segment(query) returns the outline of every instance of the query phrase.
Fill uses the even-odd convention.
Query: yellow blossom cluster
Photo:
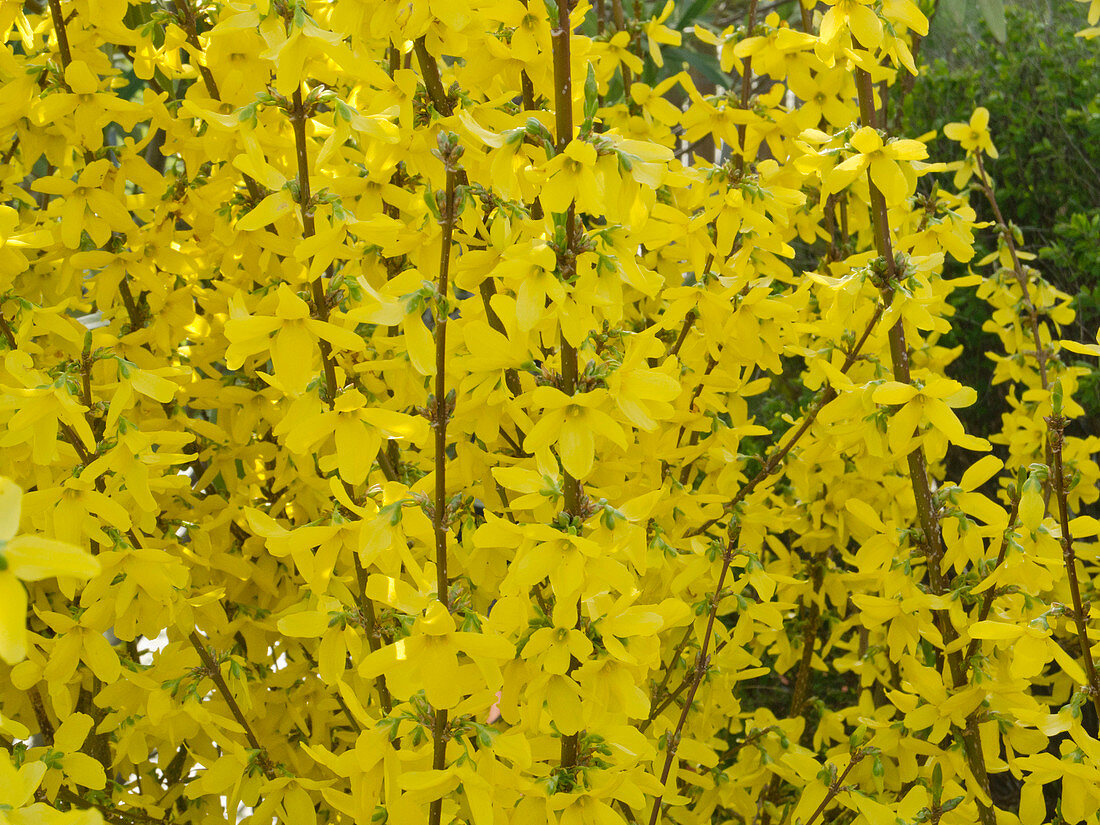
[[[683,5],[602,0],[171,0],[31,0],[0,5],[0,785],[0,823],[571,825],[845,822],[1010,825],[1097,822],[1100,809],[1100,682],[1093,662],[1099,438],[1083,436],[1075,394],[1100,346],[1061,340],[1074,315],[1069,297],[1045,280],[995,200],[988,111],[943,129],[966,158],[929,159],[927,141],[890,134],[883,112],[902,104],[929,21],[915,0],[793,2],[789,20],[751,0],[744,27],[687,26]],[[976,287],[1006,413],[979,437],[959,417],[984,391],[953,378],[955,299]],[[686,41],[714,51],[729,83],[710,93],[673,65]],[[975,261],[976,231],[996,249]]]

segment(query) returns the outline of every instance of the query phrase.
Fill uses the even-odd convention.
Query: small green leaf
[[[941,812],[945,813],[954,810],[966,797],[960,796],[945,801],[941,807]]]

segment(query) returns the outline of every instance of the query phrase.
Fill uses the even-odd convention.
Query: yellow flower
[[[604,45],[593,43],[597,51],[606,51],[610,59],[617,61],[636,74],[640,74],[644,67],[643,61],[630,51],[630,33],[626,31],[618,31]]]
[[[103,159],[87,164],[75,182],[62,174],[38,178],[31,187],[36,191],[57,196],[50,204],[49,214],[60,218],[60,240],[69,249],[77,249],[80,245],[82,232],[86,232],[97,246],[104,246],[115,231],[126,235],[137,228],[124,204],[122,186],[124,182],[116,173],[108,160]]]
[[[662,25],[667,20],[674,8],[674,0],[668,0],[659,16],[651,19],[645,24],[646,33],[648,41],[650,54],[655,64],[659,67],[663,66],[663,59],[660,49],[660,44],[679,46],[683,40],[679,32]]]
[[[538,4],[529,4],[518,9],[519,20],[516,24],[509,45],[514,57],[528,64],[537,64],[540,56],[549,53],[551,49],[550,26],[545,7]],[[514,8],[506,11],[515,14]]]
[[[856,131],[849,143],[858,153],[838,165],[825,176],[823,196],[842,190],[866,170],[870,170],[871,179],[885,197],[888,204],[900,204],[910,192],[910,184],[899,161],[919,160],[928,156],[925,144],[915,140],[905,139],[891,140],[884,143],[882,137],[875,129],[865,126]]]
[[[180,52],[186,42],[186,33],[177,26],[166,26],[163,31],[163,39],[159,46],[153,38],[139,37],[133,52],[133,61],[134,73],[139,79],[146,80],[153,78],[157,69],[167,72],[171,72],[173,76],[182,71]],[[229,61],[222,54],[215,54],[213,62],[217,66]],[[239,29],[234,32],[237,41],[249,33]],[[218,88],[224,94],[226,86],[222,85]],[[209,61],[212,50],[208,47],[207,53]]]
[[[47,769],[45,763],[39,761],[25,762],[17,769],[12,763],[9,756],[0,757],[0,808],[6,812],[13,810],[17,811],[31,801]]]
[[[816,128],[823,119],[833,126],[842,129],[851,121],[851,110],[844,100],[851,84],[850,74],[841,66],[813,71],[814,66],[807,64],[793,68],[788,76],[788,87],[803,102],[798,111],[799,120],[808,128]]]
[[[546,166],[547,179],[542,188],[540,195],[543,206],[548,211],[561,213],[566,211],[572,201],[576,201],[577,208],[581,211],[597,213],[602,211],[604,188],[596,173],[597,153],[595,147],[584,141],[573,139],[566,147],[563,153],[552,159]]]
[[[49,751],[53,751],[56,758],[48,763],[53,770],[46,774],[43,784],[48,799],[55,796],[63,776],[69,781],[94,790],[102,790],[106,785],[106,776],[102,765],[93,757],[80,751],[94,725],[92,717],[84,713],[76,712],[64,717],[49,747],[33,748],[28,752],[28,759],[39,758]]]
[[[620,424],[598,407],[608,395],[607,390],[596,390],[570,396],[552,387],[538,387],[531,394],[532,404],[543,408],[543,415],[528,433],[524,444],[524,448],[537,454],[547,450],[551,444],[556,444],[563,468],[575,478],[583,478],[592,470],[595,453],[595,434],[601,434],[625,450],[626,440]],[[539,462],[550,464],[544,457]]]
[[[428,701],[437,709],[452,709],[462,698],[466,688],[476,687],[474,680],[460,670],[459,654],[463,653],[476,661],[481,674],[487,666],[491,670],[497,666],[497,661],[511,658],[514,652],[512,644],[502,637],[480,633],[457,631],[453,616],[437,601],[433,601],[413,626],[412,635],[371,653],[359,666],[359,675],[370,679],[385,673],[390,688],[397,697],[408,697],[423,687]],[[500,688],[498,684],[487,686],[494,690]]]
[[[977,163],[972,155],[967,155],[964,159],[948,164],[947,165],[947,171],[955,171],[952,183],[956,189],[962,190],[973,176],[978,173]]]
[[[284,436],[288,450],[301,454],[315,450],[332,435],[336,453],[320,458],[320,465],[324,472],[336,468],[342,479],[352,484],[361,484],[367,477],[383,438],[407,439],[416,445],[425,442],[428,436],[428,423],[421,417],[369,406],[367,400],[358,389],[349,389],[338,396],[331,410],[318,410],[315,399],[306,396],[294,403],[287,415],[274,430],[276,436]]]
[[[969,152],[981,151],[993,158],[998,158],[998,153],[992,142],[988,129],[989,117],[989,111],[984,107],[978,107],[973,113],[968,123],[955,122],[947,124],[944,128],[944,133],[946,137],[961,144],[962,148]]]
[[[39,99],[30,114],[36,126],[54,123],[63,123],[71,115],[77,141],[86,145],[96,145],[100,139],[102,129],[109,121],[116,121],[128,129],[142,117],[140,107],[135,103],[115,94],[99,92],[100,82],[97,74],[84,60],[72,60],[64,70],[66,89]]]
[[[1100,331],[1098,331],[1096,336],[1097,344],[1083,344],[1073,340],[1062,340],[1060,343],[1063,348],[1075,353],[1096,356],[1100,356]]]
[[[670,127],[678,123],[683,112],[664,96],[672,86],[679,82],[680,74],[663,80],[654,87],[640,81],[633,82],[630,89],[631,99],[644,113],[665,126]]]
[[[27,594],[19,580],[34,581],[55,576],[62,576],[86,579],[96,575],[100,568],[98,560],[78,547],[62,542],[34,536],[16,536],[21,515],[22,489],[8,478],[0,478],[0,657],[10,665],[20,661],[26,656],[27,635],[26,630]]]
[[[571,655],[579,661],[585,661],[592,652],[592,643],[582,632],[572,627],[543,627],[534,631],[523,649],[523,658],[536,662],[543,672],[563,675],[568,673]]]
[[[832,7],[825,14],[821,22],[820,37],[826,43],[832,42],[844,29],[849,29],[857,41],[866,49],[874,49],[881,45],[883,38],[883,27],[877,15],[869,6],[874,0],[832,0]]]
[[[883,16],[892,23],[900,23],[923,37],[928,34],[928,19],[912,0],[883,0],[882,7]]]
[[[739,42],[737,38],[737,31],[733,26],[729,26],[720,33],[714,33],[700,25],[696,24],[692,30],[696,37],[702,42],[714,47],[717,53],[720,67],[724,73],[729,73],[735,65],[740,69],[740,63],[734,53],[735,44]]]
[[[72,676],[81,661],[105,684],[113,684],[120,677],[121,665],[118,655],[103,634],[103,630],[110,626],[114,613],[114,606],[111,600],[103,599],[87,609],[78,620],[66,615],[46,610],[37,610],[38,615],[54,633],[54,643],[50,650],[49,660],[43,671],[45,677],[53,683],[66,683]]]
[[[226,352],[227,365],[231,369],[238,369],[249,355],[270,351],[276,380],[289,394],[298,394],[304,391],[314,373],[312,368],[313,356],[317,351],[317,338],[323,339],[337,349],[362,351],[364,347],[362,339],[348,329],[311,317],[310,306],[284,283],[277,290],[278,301],[274,316],[240,314],[225,323],[225,334],[231,343]]]
[[[949,441],[970,450],[983,451],[990,449],[988,442],[966,433],[962,424],[952,409],[971,405],[976,397],[975,391],[951,379],[934,376],[922,387],[895,381],[882,382],[872,393],[874,403],[901,406],[892,416],[888,428],[888,440],[896,455],[907,455],[913,447],[912,441],[919,423],[924,418]]]
[[[773,13],[768,15],[764,25],[769,28],[765,34],[747,37],[737,43],[733,50],[736,57],[753,59],[752,68],[755,73],[765,74],[778,79],[786,76],[790,67],[805,65],[807,53],[812,55],[812,49],[817,40],[812,34],[795,30],[780,21],[779,16]]]
[[[646,431],[652,431],[657,427],[658,421],[670,418],[673,412],[671,401],[678,397],[681,390],[680,383],[666,372],[648,367],[646,359],[658,357],[663,351],[663,346],[655,337],[655,329],[633,336],[620,367],[608,377],[608,388],[619,410],[632,425]]]
[[[97,809],[73,809],[62,813],[42,802],[32,802],[48,770],[47,765],[42,760],[28,759],[17,769],[8,755],[0,756],[0,822],[4,825],[102,825],[102,816]]]
[[[542,319],[546,312],[548,299],[551,304],[561,304],[566,294],[564,287],[555,271],[556,257],[554,251],[541,239],[522,245],[515,245],[508,249],[493,273],[516,291],[515,317],[518,329],[525,333],[535,327]]]

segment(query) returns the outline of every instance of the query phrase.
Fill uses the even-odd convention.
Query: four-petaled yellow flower
[[[604,44],[594,43],[598,51],[604,51],[616,61],[636,74],[640,74],[644,67],[642,60],[630,50],[631,36],[628,31],[618,31]]]
[[[371,678],[384,674],[395,696],[408,697],[423,687],[427,699],[437,710],[454,708],[468,690],[471,673],[464,672],[460,667],[458,655],[464,653],[476,662],[478,676],[484,675],[485,669],[496,669],[498,661],[513,658],[514,646],[503,637],[489,634],[457,631],[453,617],[439,601],[433,601],[415,622],[410,636],[378,650],[365,657],[359,667],[360,676]],[[487,686],[494,690],[500,687],[498,679],[497,684]]]
[[[989,443],[983,439],[967,434],[952,408],[966,407],[974,403],[977,394],[972,388],[966,387],[951,379],[934,376],[922,387],[895,381],[882,382],[873,392],[872,399],[876,404],[899,405],[888,425],[888,438],[891,447],[897,455],[907,455],[913,448],[913,443],[919,423],[924,418],[949,441],[966,449],[984,451],[990,449]]]
[[[60,239],[68,249],[78,249],[84,231],[98,247],[105,245],[116,231],[124,235],[138,228],[125,207],[122,186],[123,182],[107,159],[100,159],[86,165],[75,181],[62,173],[36,179],[31,187],[36,191],[57,196],[51,203],[48,214],[60,217],[59,225]]]
[[[983,152],[993,158],[998,158],[998,153],[993,143],[988,129],[989,121],[989,111],[984,107],[977,107],[973,113],[968,123],[955,122],[947,124],[944,128],[944,134],[951,140],[958,142],[968,152]]]
[[[40,99],[32,109],[31,117],[36,126],[72,118],[76,139],[84,145],[94,145],[99,141],[102,129],[109,121],[115,121],[129,129],[144,116],[138,104],[119,95],[100,91],[100,81],[95,71],[84,60],[72,60],[66,67],[64,73],[66,90],[56,92]]]
[[[523,650],[524,659],[536,661],[544,672],[563,675],[568,673],[571,655],[579,661],[585,661],[591,653],[593,648],[591,641],[580,631],[570,627],[543,627],[534,631]]]
[[[823,188],[830,194],[841,190],[850,184],[865,170],[869,169],[872,181],[891,205],[902,203],[909,193],[910,184],[899,161],[912,161],[927,158],[927,148],[920,141],[908,139],[889,140],[885,142],[877,130],[865,125],[857,131],[850,140],[850,145],[858,153],[839,164],[829,173],[825,175]]]
[[[26,656],[27,634],[26,628],[27,594],[20,581],[35,581],[56,576],[86,579],[96,575],[100,569],[98,560],[80,548],[67,543],[35,536],[16,536],[21,514],[22,489],[8,478],[0,478],[0,657],[10,665],[20,661]]]
[[[679,46],[682,41],[681,33],[663,25],[674,9],[674,0],[668,0],[659,16],[649,20],[645,25],[650,54],[655,64],[659,67],[663,66],[663,59],[660,48],[660,44]]]
[[[876,13],[869,7],[874,0],[825,0],[833,5],[825,14],[821,22],[820,31],[820,39],[827,43],[833,41],[845,28],[849,29],[861,46],[867,49],[876,49],[883,42],[883,26]]]
[[[228,369],[238,369],[248,356],[270,350],[276,380],[289,394],[301,394],[314,374],[313,366],[314,356],[318,352],[317,339],[323,339],[336,348],[357,351],[364,350],[364,342],[351,330],[311,317],[310,306],[284,283],[279,286],[274,316],[244,315],[230,319],[225,325],[225,335],[232,342],[225,353]]]
[[[566,472],[575,478],[583,478],[592,470],[595,453],[595,434],[600,434],[625,449],[626,441],[621,425],[606,412],[598,408],[608,396],[607,390],[595,390],[570,396],[553,387],[537,387],[531,394],[532,404],[543,407],[543,415],[527,435],[524,447],[538,456],[541,465],[552,467],[553,463],[546,452],[551,444],[556,444],[560,460]]]
[[[568,144],[563,152],[548,162],[546,167],[547,179],[541,190],[540,197],[545,210],[553,212],[565,212],[574,200],[578,210],[596,213],[602,210],[604,190],[601,179],[596,174],[597,151],[593,145],[581,140],[574,139]]]
[[[383,438],[407,439],[416,444],[427,441],[428,425],[424,418],[370,406],[365,397],[358,389],[349,389],[337,397],[331,410],[317,410],[315,397],[305,396],[296,402],[274,431],[277,436],[286,436],[286,445],[292,451],[300,454],[315,449],[331,435],[335,442],[335,454],[321,460],[322,471],[337,469],[342,479],[352,484],[364,483]]]

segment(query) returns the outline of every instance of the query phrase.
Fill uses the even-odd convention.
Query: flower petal
[[[27,638],[26,628],[27,594],[22,584],[8,571],[2,571],[0,575],[0,657],[9,665],[18,663],[25,658]]]
[[[18,530],[21,513],[21,507],[22,489],[8,478],[0,478],[0,541],[6,541],[14,537]]]
[[[9,570],[18,578],[27,581],[35,581],[55,576],[65,576],[83,579],[91,578],[100,572],[100,565],[97,559],[82,549],[69,543],[35,536],[20,536],[8,542],[5,552]]]

